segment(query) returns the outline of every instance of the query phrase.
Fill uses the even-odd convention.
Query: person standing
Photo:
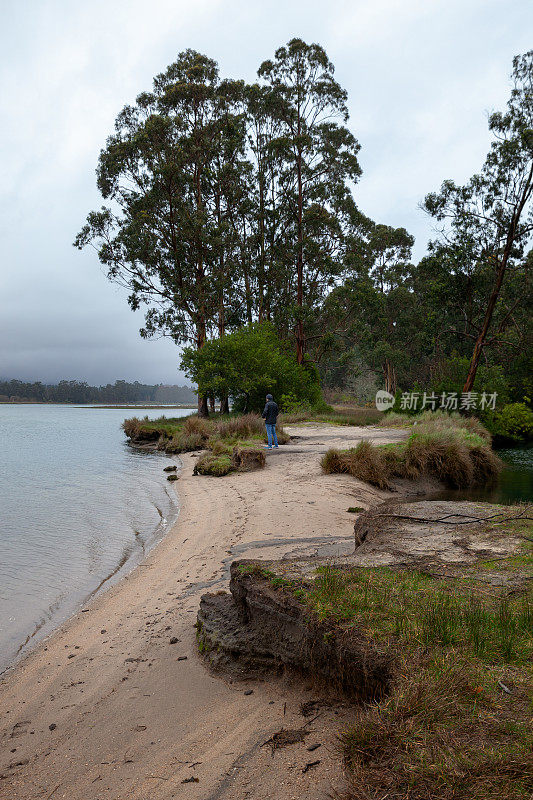
[[[265,449],[271,450],[274,442],[274,448],[278,449],[278,442],[276,432],[276,424],[279,411],[278,406],[274,401],[272,394],[266,394],[266,404],[262,416],[265,420],[267,434],[268,444]]]

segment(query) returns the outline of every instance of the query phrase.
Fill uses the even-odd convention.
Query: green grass
[[[359,408],[343,409],[342,411],[331,408],[331,410],[324,412],[303,411],[294,413],[281,413],[280,418],[282,424],[290,425],[304,422],[311,423],[315,422],[325,424],[344,426],[365,426],[378,424],[383,417],[383,413],[374,408]]]
[[[358,629],[366,631],[369,638],[388,642],[397,637],[405,647],[453,646],[492,663],[508,662],[525,663],[533,657],[533,599],[531,590],[527,596],[512,598],[485,597],[459,580],[440,580],[415,571],[399,572],[385,567],[350,570],[322,567],[308,595],[309,606],[320,619],[330,619],[340,624],[357,625]]]
[[[532,715],[533,601],[531,589],[522,595],[510,597],[485,595],[464,581],[436,579],[424,573],[397,571],[388,568],[342,569],[327,565],[319,570],[313,585],[298,589],[298,597],[319,620],[326,620],[349,636],[351,630],[368,637],[369,644],[389,653],[395,669],[387,698],[358,708],[354,723],[339,736],[351,781],[343,800],[375,800],[386,797],[410,800],[527,800],[533,787],[532,748]]]
[[[433,476],[450,488],[465,488],[494,481],[501,468],[501,462],[491,449],[490,436],[477,420],[456,415],[439,414],[435,412],[421,415],[406,442],[384,445],[376,447],[367,441],[361,441],[357,447],[341,451],[331,448],[323,457],[321,463],[324,473],[347,473],[382,489],[389,489],[391,478],[398,477],[414,480],[423,475]]]

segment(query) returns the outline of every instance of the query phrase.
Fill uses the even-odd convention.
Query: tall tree
[[[111,280],[126,286],[131,291],[128,300],[134,310],[146,304],[144,337],[160,333],[171,336],[176,343],[193,342],[198,349],[203,346],[212,327],[224,328],[224,302],[233,283],[233,259],[225,257],[232,248],[227,208],[235,202],[239,176],[244,160],[244,126],[239,115],[234,113],[231,83],[220,84],[216,62],[194,51],[186,50],[161,74],[154,79],[153,91],[140,94],[134,106],[126,106],[116,120],[114,132],[101,152],[97,172],[98,188],[111,205],[90,214],[75,243],[80,248],[88,244],[95,246]],[[207,397],[199,397],[199,413],[207,414]]]
[[[376,224],[360,215],[359,223],[347,241],[346,263],[348,275],[343,285],[336,287],[325,302],[320,325],[335,335],[329,340],[329,347],[349,356],[341,359],[348,365],[362,358],[373,371],[382,373],[385,389],[392,393],[396,392],[399,366],[405,372],[405,367],[413,351],[416,324],[415,301],[410,284],[412,266],[409,262],[414,239],[405,229]]]
[[[257,73],[271,89],[270,112],[280,125],[279,135],[272,144],[283,157],[283,169],[279,178],[284,209],[292,229],[291,236],[285,243],[285,255],[288,265],[293,265],[287,277],[294,309],[297,362],[302,363],[306,349],[305,319],[307,310],[324,295],[325,289],[332,285],[338,265],[343,261],[336,257],[339,244],[340,220],[352,201],[347,182],[357,180],[361,172],[357,158],[359,144],[343,123],[347,121],[346,93],[333,77],[334,68],[322,47],[316,44],[309,45],[299,39],[293,39],[284,47],[278,49],[273,60],[264,61]]]
[[[424,209],[442,223],[441,240],[447,248],[469,263],[469,270],[475,274],[482,273],[489,279],[481,316],[469,320],[463,335],[473,339],[474,345],[464,387],[465,392],[472,390],[480,360],[485,348],[500,340],[506,324],[513,314],[513,305],[503,311],[502,320],[496,330],[492,330],[494,318],[502,299],[502,288],[509,272],[524,267],[524,250],[530,240],[533,227],[533,50],[513,60],[512,80],[514,84],[505,114],[497,111],[489,117],[489,127],[494,139],[481,172],[461,187],[448,180],[442,186],[440,193],[429,194],[424,201]]]

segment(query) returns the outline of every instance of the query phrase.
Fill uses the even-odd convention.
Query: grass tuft
[[[265,464],[265,457],[262,446],[266,439],[265,423],[257,414],[204,419],[194,414],[183,418],[168,419],[164,417],[154,420],[132,418],[123,422],[123,428],[127,436],[134,442],[157,441],[157,449],[174,454],[206,449],[210,451],[201,456],[195,467],[195,474],[223,476],[233,471],[247,471],[263,468]],[[285,444],[291,439],[281,426],[277,429],[278,444]]]
[[[323,471],[327,473],[347,473],[383,489],[389,488],[389,481],[394,476],[413,480],[423,475],[431,475],[452,488],[465,488],[494,481],[501,468],[501,463],[491,448],[489,435],[476,420],[455,415],[435,414],[423,415],[406,442],[376,447],[367,441],[363,441],[354,449],[343,451],[331,450],[326,453],[321,462]]]

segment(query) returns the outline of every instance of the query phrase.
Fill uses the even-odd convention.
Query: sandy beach
[[[207,670],[196,649],[194,625],[201,593],[227,589],[229,563],[237,558],[276,558],[290,552],[332,554],[353,549],[353,514],[346,513],[349,506],[368,507],[387,495],[344,475],[321,475],[320,456],[331,446],[348,447],[365,438],[382,443],[403,439],[405,432],[385,429],[304,425],[287,429],[295,439],[268,455],[265,470],[220,478],[192,476],[193,456],[185,455],[179,481],[175,483],[181,506],[178,522],[140,566],[74,616],[3,677],[0,684],[1,741],[0,796],[3,800],[111,799],[160,800],[176,797],[194,800],[324,798],[333,786],[342,786],[341,762],[336,747],[336,733],[352,716],[348,705],[321,706],[319,717],[310,723],[305,741],[272,753],[264,743],[282,727],[299,727],[307,722],[300,712],[301,703],[318,697],[305,679],[278,677],[260,681],[232,682]]]

